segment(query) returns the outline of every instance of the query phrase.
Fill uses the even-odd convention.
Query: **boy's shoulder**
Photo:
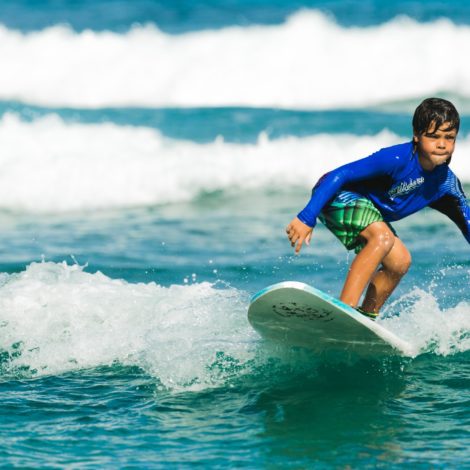
[[[409,141],[404,143],[398,144],[388,147],[382,148],[375,153],[389,157],[395,157],[400,160],[404,158],[408,159],[412,156],[413,152],[413,141]]]
[[[403,170],[409,167],[410,163],[413,167],[413,142],[406,142],[403,143],[383,148],[371,155],[374,159],[375,165],[392,172]]]

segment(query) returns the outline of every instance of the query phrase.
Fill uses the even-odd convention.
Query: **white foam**
[[[284,24],[272,26],[231,27],[215,31],[209,30],[176,35],[165,34],[152,25],[134,27],[126,34],[86,31],[77,33],[65,26],[54,26],[39,32],[21,33],[0,26],[0,62],[2,66],[0,77],[0,99],[17,100],[45,105],[85,107],[120,106],[258,106],[296,108],[324,108],[364,106],[399,100],[416,99],[446,91],[465,97],[470,97],[470,69],[462,58],[470,56],[470,26],[456,25],[445,19],[422,24],[403,16],[378,26],[360,27],[342,27],[316,10],[302,10],[291,16]]]
[[[437,299],[433,293],[419,288],[415,288],[395,302],[387,306],[383,313],[398,311],[399,315],[379,320],[381,324],[412,344],[415,349],[421,354],[428,353],[445,356],[470,350],[470,302],[462,301],[452,307],[444,309],[440,307]],[[470,273],[461,273],[468,278]]]
[[[270,384],[284,373],[290,373],[312,367],[312,358],[307,351],[293,351],[263,342],[247,321],[248,293],[223,285],[217,286],[206,282],[163,287],[154,283],[129,283],[120,279],[112,279],[100,273],[86,273],[81,266],[62,263],[43,262],[30,264],[25,271],[15,274],[0,274],[0,371],[3,376],[40,377],[117,364],[138,367],[156,379],[166,389],[174,391],[194,391],[218,386],[232,387],[240,380],[253,380],[257,386],[266,378]]]
[[[224,383],[233,373],[227,365],[237,365],[238,374],[255,356],[257,336],[247,323],[246,316],[247,294],[230,288],[218,289],[208,283],[162,287],[154,283],[131,284],[121,280],[113,280],[100,273],[90,274],[77,265],[72,266],[62,263],[43,262],[30,264],[25,271],[18,274],[4,275],[0,283],[0,301],[1,321],[0,350],[13,354],[2,367],[10,372],[36,376],[54,374],[118,363],[139,367],[160,380],[163,386],[173,389],[201,388]]]
[[[334,135],[322,134],[303,138],[291,137],[270,141],[263,133],[256,143],[243,145],[225,142],[221,139],[205,144],[167,139],[155,130],[143,127],[120,126],[113,124],[88,124],[66,123],[53,114],[31,122],[24,122],[13,114],[5,114],[0,122],[0,209],[11,211],[43,212],[56,212],[148,206],[192,200],[203,193],[217,191],[243,191],[253,189],[303,187],[307,193],[321,174],[342,164],[367,155],[380,148],[408,140],[385,131],[373,136]],[[470,137],[461,136],[451,167],[463,181],[470,182],[470,163],[466,157],[470,152]]]
[[[262,342],[247,322],[246,313],[248,302],[248,294],[229,287],[219,288],[208,283],[198,283],[165,287],[152,283],[132,284],[120,279],[112,279],[100,273],[87,273],[80,266],[63,263],[31,263],[22,273],[0,275],[0,345],[2,374],[12,374],[29,377],[59,374],[118,363],[129,366],[137,366],[160,381],[163,387],[173,390],[196,390],[217,386],[228,386],[241,378],[257,377],[268,366],[270,383],[275,375],[282,374],[282,363],[292,372],[312,365],[313,356],[274,347]],[[435,298],[430,294],[418,289],[401,300],[401,316],[380,320],[383,325],[410,342],[421,352],[447,356],[470,350],[470,304],[464,302],[444,311],[439,309]],[[396,310],[396,304],[389,308]]]

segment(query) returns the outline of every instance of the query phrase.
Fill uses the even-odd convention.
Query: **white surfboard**
[[[412,345],[398,337],[393,333],[361,314],[351,307],[321,291],[303,283],[290,281],[276,284],[262,290],[253,297],[248,312],[249,322],[263,337],[290,346],[298,346],[308,348],[320,353],[335,350],[350,351],[362,356],[393,355],[414,357],[416,352]]]

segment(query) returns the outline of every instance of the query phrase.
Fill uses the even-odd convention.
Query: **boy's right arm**
[[[399,165],[405,164],[400,161],[400,156],[396,156],[396,147],[391,147],[379,151],[367,157],[347,164],[327,173],[318,181],[313,190],[311,199],[307,205],[290,223],[286,229],[287,234],[292,246],[295,247],[295,254],[299,253],[304,243],[309,244],[316,221],[318,215],[326,203],[347,183],[373,178],[382,175],[391,175]]]
[[[313,228],[316,224],[316,220],[318,215],[326,203],[343,187],[349,183],[375,178],[384,175],[391,175],[400,166],[404,164],[404,160],[401,160],[399,156],[392,157],[395,153],[395,147],[390,147],[379,151],[365,158],[349,163],[327,173],[318,181],[313,190],[311,199],[302,211],[297,215],[298,219],[308,226]]]
[[[309,245],[312,234],[313,228],[307,225],[301,221],[296,217],[290,223],[286,228],[286,232],[291,243],[291,247],[295,247],[295,252],[297,255],[300,251],[304,242]]]

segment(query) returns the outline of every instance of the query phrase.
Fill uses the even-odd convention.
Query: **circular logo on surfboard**
[[[272,310],[278,315],[282,317],[294,317],[303,319],[308,320],[317,320],[330,321],[334,319],[331,316],[332,312],[326,309],[322,308],[317,308],[306,305],[303,305],[296,302],[281,302],[276,304],[272,305]]]

